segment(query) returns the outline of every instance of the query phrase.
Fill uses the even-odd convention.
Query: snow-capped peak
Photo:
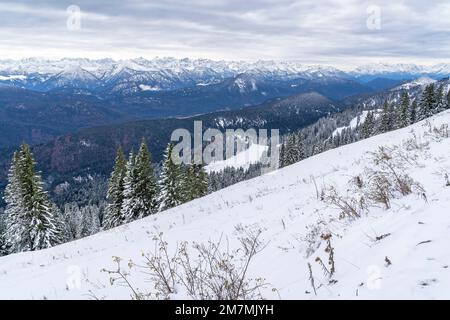
[[[19,80],[18,76],[24,76],[19,81],[24,88],[39,88],[44,91],[50,90],[63,86],[71,86],[71,80],[76,84],[72,87],[87,87],[110,88],[112,92],[136,92],[140,90],[139,85],[158,87],[162,90],[171,90],[193,85],[215,83],[244,74],[251,74],[255,79],[284,80],[303,78],[308,79],[326,79],[330,78],[355,79],[374,78],[385,75],[400,79],[409,79],[413,77],[426,76],[437,78],[448,76],[450,72],[450,65],[443,63],[432,66],[422,66],[410,64],[390,64],[380,63],[361,66],[348,73],[333,67],[321,65],[309,65],[295,60],[287,61],[261,60],[251,62],[247,61],[231,61],[187,58],[179,59],[168,57],[157,57],[153,59],[141,58],[119,60],[107,59],[83,59],[67,58],[56,60],[37,58],[30,58],[19,60],[0,60],[0,82],[6,82],[10,84],[13,79],[8,76],[15,76],[15,82]],[[83,82],[98,82],[94,84],[83,83]],[[46,82],[51,77],[54,81]],[[57,77],[63,78],[60,82]]]

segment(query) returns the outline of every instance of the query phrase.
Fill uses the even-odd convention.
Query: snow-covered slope
[[[206,167],[206,172],[218,172],[228,167],[237,168],[243,168],[244,170],[248,169],[251,164],[255,164],[260,162],[262,155],[268,150],[268,146],[256,144],[252,144],[246,149],[227,159],[210,163]]]
[[[368,299],[381,298],[385,299],[402,298],[414,299],[435,298],[450,298],[450,214],[450,186],[446,186],[446,174],[450,173],[450,140],[444,127],[450,123],[449,111],[409,127],[381,135],[317,155],[293,165],[251,180],[243,182],[178,207],[90,237],[45,250],[12,255],[0,258],[0,298],[66,299],[71,298],[90,299],[93,295],[99,298],[130,298],[128,289],[117,285],[111,286],[108,275],[101,268],[114,269],[113,256],[124,258],[124,268],[129,258],[138,263],[142,262],[141,253],[154,250],[153,236],[161,231],[173,250],[177,242],[188,241],[204,242],[218,239],[221,235],[228,238],[230,247],[236,247],[238,234],[235,226],[262,231],[261,239],[268,244],[253,260],[249,271],[251,277],[264,277],[270,286],[262,291],[264,298],[303,299],[325,298],[330,299],[355,298]],[[366,169],[375,167],[371,154],[380,146],[389,146],[404,165],[403,173],[408,173],[424,187],[426,194],[416,193],[391,199],[391,207],[388,211],[381,206],[372,206],[357,219],[339,219],[340,210],[321,199],[320,190],[333,186],[338,193],[347,199],[355,195],[350,181]],[[327,265],[329,255],[325,251],[326,243],[319,236],[330,232],[336,271],[331,282],[315,258],[319,257]],[[137,288],[151,291],[153,287],[138,270],[132,269],[129,279]],[[310,262],[318,297],[313,294],[307,265]],[[174,297],[185,297],[182,291]]]

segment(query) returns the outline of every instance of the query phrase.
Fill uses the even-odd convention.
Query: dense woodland
[[[0,222],[0,242],[1,254],[5,254],[44,249],[59,244],[91,235],[99,231],[111,228],[173,207],[202,196],[208,192],[207,175],[202,166],[194,164],[183,166],[174,162],[171,156],[174,145],[168,144],[158,180],[153,169],[151,154],[144,139],[137,153],[131,152],[126,158],[121,148],[118,149],[114,168],[109,179],[106,200],[82,206],[75,202],[65,204],[62,210],[49,197],[45,190],[41,175],[35,171],[35,162],[29,146],[25,144],[14,154],[8,176],[8,183],[5,193],[6,208]]]

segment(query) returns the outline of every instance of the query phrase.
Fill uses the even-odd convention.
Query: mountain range
[[[70,91],[78,93],[87,93],[107,96],[113,94],[129,95],[138,92],[171,90],[194,86],[204,86],[215,84],[243,73],[250,74],[258,79],[273,80],[284,80],[300,78],[315,79],[322,77],[346,78],[366,82],[379,78],[385,78],[399,80],[409,79],[424,75],[437,78],[448,76],[450,72],[450,64],[443,63],[431,66],[423,66],[411,64],[370,64],[358,67],[352,70],[340,70],[331,66],[306,65],[297,61],[258,61],[254,62],[238,61],[216,61],[204,59],[195,59],[155,58],[150,60],[142,58],[123,60],[102,59],[98,60],[82,59],[68,59],[52,60],[36,58],[30,58],[19,60],[0,60],[0,84],[24,88],[39,91]]]
[[[237,110],[247,106],[258,105],[276,98],[283,98],[301,93],[316,92],[336,102],[349,97],[375,93],[400,85],[409,79],[421,76],[437,79],[450,75],[450,65],[442,64],[429,67],[413,65],[390,65],[382,64],[368,65],[347,71],[325,66],[308,66],[295,61],[276,61],[238,62],[191,59],[157,58],[150,60],[142,58],[116,61],[111,59],[92,60],[86,59],[66,59],[54,60],[29,58],[20,60],[0,60],[0,148],[16,146],[24,141],[33,144],[45,143],[63,134],[86,128],[144,119],[176,117],[185,117],[225,110]]]

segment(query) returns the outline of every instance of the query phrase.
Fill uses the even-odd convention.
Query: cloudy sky
[[[280,59],[299,60],[308,63],[324,63],[341,67],[369,62],[409,62],[427,64],[450,61],[450,0],[427,1],[423,0],[376,0],[372,1],[340,0],[318,0],[314,1],[294,0],[104,0],[28,0],[0,1],[0,59],[39,56],[52,58],[65,57],[113,58],[117,59],[139,57],[151,58],[157,56],[192,57],[233,60]]]

